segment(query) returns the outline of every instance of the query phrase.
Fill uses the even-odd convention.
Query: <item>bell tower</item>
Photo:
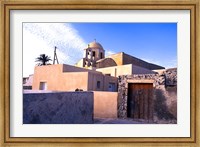
[[[96,67],[96,61],[101,59],[105,58],[105,51],[100,43],[96,42],[96,38],[93,42],[89,43],[86,49],[85,50],[85,54],[83,66],[86,67]]]

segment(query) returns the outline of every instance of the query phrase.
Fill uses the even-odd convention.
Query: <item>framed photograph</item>
[[[104,145],[123,146],[199,146],[199,93],[198,88],[199,72],[199,1],[190,0],[186,1],[177,0],[172,2],[159,0],[151,1],[113,1],[44,1],[3,1],[1,3],[1,80],[1,113],[0,117],[1,129],[1,146],[24,145],[24,146],[35,145],[46,146],[53,145],[74,145],[78,144],[100,146]]]

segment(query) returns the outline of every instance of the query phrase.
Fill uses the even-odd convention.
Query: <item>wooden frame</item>
[[[25,146],[29,145],[50,146],[60,145],[67,146],[76,145],[78,146],[83,145],[100,146],[104,145],[123,146],[128,145],[133,146],[166,146],[164,145],[173,146],[200,146],[200,130],[199,123],[200,125],[199,95],[200,97],[199,88],[199,74],[200,70],[199,63],[200,53],[199,49],[200,45],[199,34],[199,18],[200,14],[199,5],[200,7],[199,0],[187,0],[183,1],[179,0],[171,1],[163,1],[157,0],[153,1],[147,0],[149,1],[125,0],[118,0],[120,1],[108,0],[110,1],[102,0],[93,1],[87,0],[82,1],[80,0],[75,1],[65,0],[67,1],[60,0],[56,1],[52,0],[3,0],[1,2],[1,44],[0,57],[1,55],[0,69],[1,73],[0,77],[1,81],[0,94],[0,114],[1,146],[10,146],[14,145]],[[93,10],[97,9],[102,10],[110,10],[108,9],[119,10],[135,9],[142,10],[190,10],[191,18],[191,79],[191,137],[187,138],[119,138],[24,138],[11,138],[9,134],[10,130],[9,126],[10,122],[9,116],[10,104],[9,100],[10,92],[9,88],[10,86],[10,66],[9,59],[10,55],[9,44],[9,39],[10,35],[9,24],[10,10],[14,10],[45,9],[51,10],[56,9],[74,9]]]

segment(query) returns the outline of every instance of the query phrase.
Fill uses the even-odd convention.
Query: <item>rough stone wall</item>
[[[177,69],[175,68],[170,68],[172,69],[168,69],[164,72],[166,79],[166,84],[165,82],[166,86],[173,86],[177,85]]]
[[[158,88],[154,89],[154,122],[161,123],[176,123],[177,117],[177,87],[175,86],[166,87],[163,85]]]
[[[118,83],[119,84],[118,87],[118,116],[121,118],[126,118],[127,116],[127,107],[128,91],[128,80],[145,80],[143,79],[150,80],[154,80],[153,85],[154,87],[159,85],[160,84],[164,83],[164,77],[162,78],[161,76],[159,79],[158,75],[154,74],[141,74],[137,75],[129,75],[119,76]]]
[[[145,74],[131,75],[127,75],[119,76],[118,83],[118,117],[122,118],[126,118],[127,116],[127,109],[128,89],[128,82],[131,80],[136,80],[140,81],[149,80],[153,80],[153,96],[154,118],[154,122],[159,123],[167,123],[165,122],[172,123],[176,123],[177,115],[177,88],[176,90],[177,80],[176,69],[172,69],[174,70],[167,70],[161,74]]]
[[[94,104],[93,93],[91,92],[58,92],[56,93],[28,93],[23,95],[23,123],[26,124],[89,124],[93,123],[93,115],[94,107],[93,102]]]

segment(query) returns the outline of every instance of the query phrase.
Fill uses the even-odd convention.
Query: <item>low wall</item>
[[[118,93],[116,92],[111,92],[97,91],[99,92],[95,91],[94,92],[94,117],[99,118],[117,118],[117,101]]]
[[[89,124],[93,123],[93,113],[94,109],[93,105],[94,101],[92,92],[58,92],[54,93],[24,93],[23,96],[23,123],[26,124]]]

